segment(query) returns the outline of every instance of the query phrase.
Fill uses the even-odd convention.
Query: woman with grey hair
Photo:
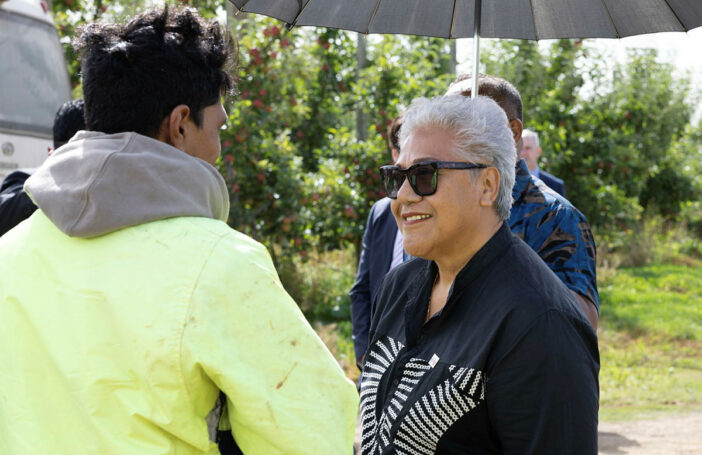
[[[514,144],[504,111],[490,98],[443,97],[416,100],[405,114],[400,136],[401,152],[395,165],[381,167],[381,177],[407,252],[416,258],[395,268],[386,276],[373,304],[370,343],[361,377],[362,454],[596,454],[599,359],[596,336],[566,287],[528,246],[512,234],[507,224],[514,178]]]

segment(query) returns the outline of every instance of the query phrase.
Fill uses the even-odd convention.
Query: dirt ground
[[[702,455],[702,412],[695,412],[681,415],[674,414],[651,420],[640,420],[613,423],[601,422],[599,426],[599,455],[608,455],[632,454],[641,455]]]
[[[636,420],[628,422],[601,422],[599,426],[599,455],[623,455],[627,454],[646,455],[702,455],[702,411],[681,415],[673,414],[651,420]],[[358,426],[356,436],[356,449],[358,454],[358,443],[360,439],[360,426]]]

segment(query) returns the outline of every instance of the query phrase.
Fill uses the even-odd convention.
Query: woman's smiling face
[[[480,213],[478,184],[473,180],[481,170],[466,170],[440,169],[438,179],[436,192],[429,196],[418,196],[406,180],[400,189],[397,198],[391,202],[393,213],[403,237],[405,250],[411,255],[433,260],[455,256],[459,247],[472,238],[479,223],[477,219]],[[465,157],[455,150],[453,133],[441,127],[422,126],[413,130],[403,145],[396,165],[404,169],[416,163],[426,161],[453,161],[468,162]]]

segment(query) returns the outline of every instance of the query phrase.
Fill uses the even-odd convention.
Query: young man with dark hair
[[[7,175],[0,186],[0,236],[1,236],[31,215],[37,208],[24,190],[24,183],[37,168],[19,169]],[[83,99],[67,101],[60,106],[55,116],[53,127],[53,150],[57,149],[66,143],[80,130],[85,129]]]
[[[282,286],[265,247],[225,225],[230,206],[226,184],[213,165],[220,153],[219,131],[227,118],[220,97],[233,85],[225,67],[232,57],[232,41],[217,24],[200,18],[194,10],[165,8],[144,13],[126,24],[94,24],[86,28],[76,43],[81,52],[87,130],[79,134],[49,157],[25,185],[40,210],[0,241],[0,318],[5,328],[0,334],[0,390],[4,391],[0,411],[0,445],[7,454],[33,453],[216,454],[218,437],[228,433],[231,453],[272,454],[351,453],[358,398],[353,387]]]

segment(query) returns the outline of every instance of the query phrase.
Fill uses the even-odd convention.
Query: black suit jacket
[[[373,205],[369,214],[363,238],[363,247],[360,257],[356,280],[350,292],[353,339],[357,364],[368,348],[371,312],[371,304],[383,279],[389,270],[392,260],[394,243],[397,231],[397,225],[390,208],[390,198],[384,198]]]
[[[37,208],[23,189],[24,183],[30,175],[32,171],[22,170],[17,170],[7,175],[0,187],[0,236],[5,233],[30,216]]]
[[[549,173],[539,169],[539,177],[546,185],[557,193],[564,197],[566,197],[565,185],[563,180]]]

